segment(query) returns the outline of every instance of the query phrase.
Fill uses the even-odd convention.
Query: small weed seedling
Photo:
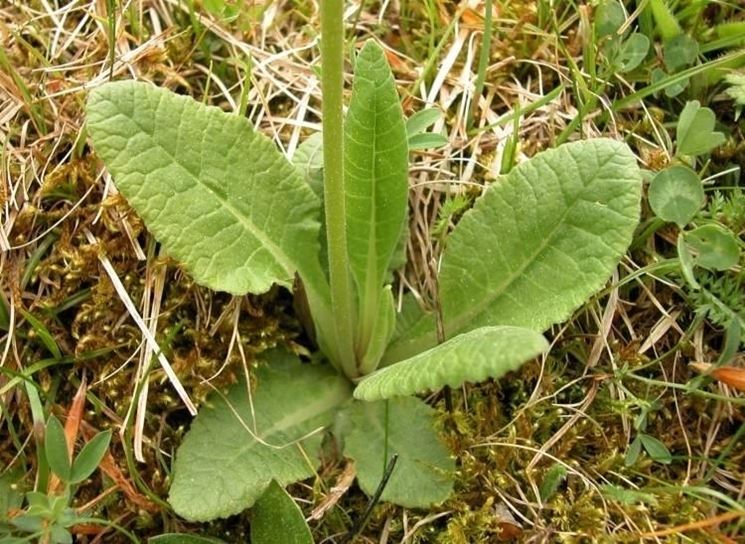
[[[391,288],[392,268],[401,265],[402,239],[406,234],[409,135],[420,133],[428,113],[407,126],[384,51],[371,41],[357,53],[351,100],[343,118],[343,39],[340,1],[322,1],[323,161],[316,156],[319,138],[310,138],[291,163],[245,119],[145,83],[119,82],[103,85],[90,93],[87,124],[96,151],[103,159],[120,190],[166,250],[181,263],[200,284],[237,295],[266,292],[274,283],[290,288],[299,277],[298,298],[310,311],[309,331],[328,363],[304,364],[286,351],[272,351],[255,373],[256,389],[238,383],[226,396],[214,396],[197,417],[176,456],[169,500],[176,512],[189,520],[206,520],[233,515],[255,504],[254,526],[266,527],[260,514],[289,499],[281,487],[315,475],[324,436],[317,430],[331,427],[345,456],[355,461],[360,488],[373,495],[393,454],[399,460],[380,499],[408,507],[424,507],[447,500],[453,485],[454,462],[434,430],[434,410],[414,395],[502,376],[548,350],[542,331],[565,319],[605,283],[629,245],[639,217],[641,176],[634,156],[625,144],[606,139],[575,142],[540,153],[488,187],[448,236],[439,273],[440,315],[420,309],[412,297],[403,297],[403,310],[397,313]],[[283,542],[311,542],[306,533]]]
[[[84,523],[100,523],[117,527],[103,520],[81,516],[71,506],[74,487],[89,478],[98,466],[106,453],[111,439],[111,431],[102,431],[88,441],[74,458],[69,454],[63,427],[59,420],[52,415],[46,423],[43,448],[43,462],[59,479],[63,487],[62,493],[44,493],[40,491],[30,491],[25,494],[26,509],[22,509],[23,495],[17,490],[8,473],[0,478],[0,542],[39,542],[49,544],[70,544],[74,541],[69,529],[74,525]]]

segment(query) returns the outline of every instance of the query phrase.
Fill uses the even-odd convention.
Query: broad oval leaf
[[[479,327],[502,325],[525,327],[541,332],[553,324],[563,321],[590,296],[604,285],[629,245],[639,217],[641,188],[641,175],[634,156],[625,144],[607,139],[596,139],[567,144],[541,153],[521,164],[491,186],[464,215],[447,241],[440,274],[440,290],[445,332],[448,337]],[[423,314],[410,330],[392,343],[384,359],[385,364],[410,357],[435,345],[436,337],[431,318]]]
[[[238,294],[265,292],[274,283],[290,286],[295,273],[304,267],[318,267],[319,202],[294,166],[288,162],[270,140],[254,130],[247,120],[146,83],[126,81],[106,84],[92,91],[88,101],[88,129],[96,150],[113,176],[115,184],[169,254],[181,261],[196,281],[213,289]]]
[[[651,181],[648,192],[649,204],[656,215],[665,221],[673,222],[682,228],[691,220],[704,203],[705,195],[701,181],[697,174],[688,167],[676,165],[659,172]]]
[[[398,454],[398,459],[390,478],[381,496],[381,500],[412,508],[424,508],[445,501],[452,491],[455,463],[440,439],[435,428],[435,410],[416,397],[403,397],[387,401],[350,403],[339,415],[339,429],[344,445],[344,454],[355,461],[359,485],[365,493],[372,496],[381,481],[387,464],[393,454]]]
[[[351,101],[345,120],[345,171],[348,250],[351,272],[357,286],[362,314],[371,322],[375,319],[381,289],[387,281],[391,259],[398,244],[406,222],[408,185],[408,154],[405,121],[393,77],[382,48],[373,41],[368,41],[357,56]]]
[[[169,501],[179,515],[189,520],[204,521],[235,514],[253,505],[273,479],[284,486],[313,475],[322,439],[321,429],[333,421],[338,407],[352,396],[346,379],[329,367],[301,364],[296,357],[280,350],[267,354],[268,363],[256,371],[257,386],[250,400],[245,382],[235,385],[226,396],[214,395],[210,397],[210,405],[203,406],[177,453]]]
[[[684,238],[685,245],[696,254],[693,258],[694,264],[709,269],[724,271],[730,268],[738,263],[740,255],[738,240],[730,231],[716,224],[708,224],[696,228],[691,231],[685,233]]]
[[[478,382],[491,378],[498,378],[519,367],[548,349],[548,342],[540,333],[524,328],[504,326],[500,327],[483,327],[457,336],[431,349],[378,371],[366,377],[359,383],[354,392],[355,398],[368,401],[420,394],[429,391],[436,391],[446,386],[457,387],[466,382]]]
[[[276,481],[272,481],[264,493],[259,499],[252,510],[251,529],[251,544],[313,544],[313,539],[309,528],[298,505]]]

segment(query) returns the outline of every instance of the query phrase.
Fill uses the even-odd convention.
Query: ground
[[[452,411],[439,395],[426,399],[438,410],[443,435],[459,466],[454,495],[442,505],[423,512],[378,503],[358,542],[739,542],[745,534],[745,420],[740,327],[745,324],[742,263],[745,201],[740,187],[745,148],[740,110],[745,102],[745,48],[745,9],[737,2],[616,2],[436,0],[347,2],[347,47],[352,51],[370,37],[385,46],[407,115],[431,106],[445,113],[434,129],[447,137],[445,145],[414,153],[410,176],[410,262],[395,281],[426,296],[432,292],[432,268],[448,230],[483,188],[516,163],[562,142],[603,135],[628,142],[650,179],[675,160],[677,120],[688,100],[712,109],[725,141],[693,165],[704,181],[707,201],[688,227],[715,221],[739,240],[738,263],[719,271],[695,270],[695,289],[675,251],[680,227],[656,218],[645,197],[640,225],[631,248],[607,286],[566,323],[547,332],[552,352],[498,381],[452,391]],[[104,1],[7,0],[0,5],[0,198],[2,221],[0,232],[0,511],[0,524],[28,513],[22,494],[36,489],[51,497],[61,491],[41,453],[45,420],[54,413],[81,444],[102,429],[114,430],[110,453],[95,473],[75,489],[70,504],[88,519],[71,526],[77,542],[123,542],[176,531],[246,542],[250,514],[203,525],[180,521],[166,503],[172,457],[192,419],[170,380],[150,358],[125,296],[158,339],[178,379],[196,406],[215,388],[228,387],[263,350],[280,344],[305,354],[312,347],[297,319],[289,292],[277,288],[262,296],[233,297],[198,286],[160,248],[117,190],[87,140],[84,106],[88,90],[110,79],[143,79],[247,117],[291,156],[303,138],[320,129],[317,1],[134,0]],[[317,542],[333,542],[358,520],[368,500],[354,485],[312,527]],[[320,505],[346,466],[330,458],[312,481],[289,488],[307,515]],[[632,31],[649,38],[649,50],[636,59],[626,42]],[[485,29],[493,38],[482,62]],[[475,86],[482,94],[472,106]]]

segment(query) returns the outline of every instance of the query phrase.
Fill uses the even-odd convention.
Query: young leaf
[[[641,440],[639,435],[633,440],[627,450],[624,461],[625,466],[629,467],[634,465],[637,461],[641,452],[641,446],[642,448]]]
[[[77,483],[81,482],[90,476],[98,466],[107,450],[111,439],[111,431],[102,431],[95,435],[81,450],[73,462],[70,477],[70,483]]]
[[[344,454],[356,461],[357,475],[360,486],[368,495],[374,493],[383,475],[387,462],[395,452],[400,456],[380,500],[412,508],[424,508],[443,501],[450,495],[453,483],[454,462],[441,442],[434,427],[434,410],[416,397],[404,397],[387,401],[371,402],[353,402],[340,413],[340,430],[344,444]]]
[[[669,71],[675,72],[694,63],[698,55],[699,49],[698,41],[684,34],[680,34],[664,43],[663,52],[663,56],[665,64]]]
[[[488,189],[464,215],[448,239],[440,273],[440,293],[446,334],[450,337],[479,327],[505,325],[529,328],[541,332],[551,325],[565,319],[606,282],[628,246],[639,218],[641,175],[634,156],[626,145],[606,138],[567,144],[541,153],[519,165]],[[399,361],[432,347],[437,342],[431,316],[421,313],[421,318],[405,333],[392,342],[384,358],[385,363]]]
[[[724,90],[726,94],[739,106],[745,106],[745,73],[739,72],[735,72],[725,75],[725,81],[731,86]]]
[[[368,401],[420,394],[430,390],[436,391],[446,386],[457,387],[466,382],[479,382],[489,378],[498,378],[518,368],[524,363],[548,349],[548,343],[541,334],[529,329],[504,326],[500,327],[483,327],[457,336],[431,349],[406,360],[386,367],[366,377],[359,383],[354,392],[355,398]]]
[[[693,290],[699,290],[701,287],[696,278],[693,270],[695,265],[693,258],[685,241],[685,233],[681,231],[676,241],[676,248],[682,274],[684,279]]]
[[[686,233],[684,239],[687,246],[696,254],[693,260],[696,265],[709,269],[718,270],[727,270],[738,263],[740,254],[738,241],[730,231],[714,224],[704,225]]]
[[[619,71],[624,73],[632,71],[639,66],[646,56],[650,45],[649,39],[643,34],[639,33],[633,33],[621,44],[617,60]]]
[[[414,136],[425,132],[427,128],[433,125],[442,118],[442,113],[439,109],[433,108],[425,108],[412,115],[406,122],[406,132],[409,139]]]
[[[378,313],[377,308],[381,289],[387,280],[389,264],[400,239],[407,216],[408,172],[408,153],[404,118],[393,77],[382,48],[372,41],[367,41],[356,59],[352,96],[345,122],[345,167],[348,250],[351,272],[357,287],[363,330],[361,344],[365,347],[371,333],[370,329]]]
[[[274,351],[265,356],[269,363],[256,370],[257,386],[250,399],[245,382],[235,385],[225,397],[219,395],[210,397],[210,402],[200,410],[176,455],[169,500],[177,513],[188,520],[201,521],[230,516],[250,507],[262,494],[273,479],[284,485],[312,476],[317,464],[322,438],[319,430],[333,421],[337,408],[351,397],[351,391],[347,380],[327,366],[302,365],[296,357],[283,351]]]
[[[623,7],[618,0],[601,0],[597,7],[594,15],[595,25],[595,33],[597,38],[601,38],[615,34],[624,23],[626,18]]]
[[[649,186],[648,197],[650,205],[655,214],[665,221],[674,222],[682,228],[692,219],[704,203],[705,195],[701,181],[696,173],[688,167],[676,165],[659,172],[653,179]]]
[[[408,146],[409,150],[420,150],[441,147],[447,144],[449,141],[447,137],[438,133],[422,133],[410,137],[408,141]]]
[[[649,0],[648,9],[651,9],[656,24],[656,28],[659,32],[663,40],[669,40],[680,34],[682,30],[674,14],[667,5],[666,0]]]
[[[544,502],[551,498],[555,494],[559,487],[566,478],[567,474],[567,470],[563,464],[555,463],[545,474],[540,486],[539,491],[540,498]]]
[[[62,359],[62,354],[53,335],[43,323],[31,313],[21,309],[22,314],[32,327],[38,339],[55,359]]]
[[[68,483],[70,479],[71,469],[71,463],[63,427],[58,419],[52,415],[47,422],[45,434],[44,444],[47,461],[52,471],[64,482]]]
[[[257,501],[252,511],[251,528],[251,544],[313,544],[312,535],[300,509],[295,502],[276,481],[272,481],[264,493]]]
[[[126,81],[105,84],[91,92],[88,102],[88,129],[97,153],[102,157],[119,189],[168,252],[182,262],[197,282],[213,289],[238,294],[266,292],[274,282],[290,287],[295,272],[306,267],[318,267],[319,202],[297,172],[269,139],[255,131],[245,119],[145,83]]]
[[[706,153],[725,142],[725,136],[720,132],[714,132],[715,120],[714,112],[709,108],[701,107],[699,101],[689,101],[680,114],[677,125],[676,138],[678,155],[700,155]]]
[[[640,491],[633,489],[627,489],[611,484],[605,484],[600,486],[600,490],[604,496],[611,500],[625,505],[648,504],[651,506],[657,506],[658,502],[656,496],[652,493]]]
[[[391,286],[389,285],[381,290],[380,297],[378,304],[378,315],[373,326],[373,333],[368,343],[366,351],[362,357],[361,362],[362,373],[367,374],[377,368],[379,362],[386,348],[395,329],[396,321],[396,313]]]
[[[323,200],[323,155],[322,146],[323,140],[321,132],[315,132],[301,143],[296,150],[292,158],[292,162],[298,169],[305,180],[319,199]]]
[[[656,438],[650,435],[641,432],[638,437],[643,445],[645,450],[654,461],[664,464],[670,464],[672,461],[672,456],[665,444],[660,441]]]

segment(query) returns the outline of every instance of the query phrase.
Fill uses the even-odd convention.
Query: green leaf
[[[379,362],[394,332],[396,324],[396,318],[395,303],[393,297],[391,286],[387,286],[381,291],[380,298],[378,305],[378,315],[373,326],[373,333],[368,343],[366,351],[361,360],[361,364],[362,372],[366,374],[377,368]]]
[[[225,544],[225,542],[215,538],[198,536],[187,534],[170,533],[156,536],[148,539],[148,544]]]
[[[298,173],[269,139],[254,130],[246,119],[145,83],[126,81],[106,84],[93,90],[88,101],[88,129],[95,148],[112,174],[118,188],[170,255],[181,261],[197,282],[213,289],[238,294],[266,292],[274,282],[290,287],[296,271],[311,268],[314,276],[318,270],[320,204]]]
[[[423,133],[428,128],[433,125],[442,118],[442,112],[436,108],[425,108],[412,115],[406,122],[406,132],[409,139],[413,136]]]
[[[483,327],[457,336],[433,348],[404,361],[394,364],[365,377],[358,385],[354,392],[355,398],[368,401],[420,394],[429,391],[436,391],[446,386],[457,387],[466,382],[480,382],[490,378],[500,378],[548,349],[548,343],[541,334],[529,329],[503,326],[499,327]]]
[[[724,91],[734,102],[738,107],[738,111],[743,106],[745,106],[745,73],[730,73],[725,76],[725,80],[730,86]],[[2,298],[0,298],[0,311],[2,308]],[[736,116],[734,120],[738,120]]]
[[[667,5],[666,0],[649,0],[649,9],[651,9],[657,28],[663,40],[669,40],[680,34],[682,30],[674,14]]]
[[[348,249],[351,272],[356,284],[359,297],[362,327],[368,329],[362,332],[362,346],[366,345],[371,333],[370,327],[378,314],[377,307],[381,290],[388,278],[390,261],[398,244],[405,225],[408,207],[408,156],[405,122],[394,80],[382,48],[372,41],[367,41],[356,59],[352,96],[345,122],[345,170]]]
[[[23,475],[22,471],[11,469],[7,467],[8,471],[0,475],[0,523],[8,521],[10,512],[20,508],[23,502],[23,487],[22,483]]]
[[[727,270],[738,263],[740,254],[738,242],[734,235],[728,230],[716,224],[704,225],[686,233],[684,239],[686,245],[695,255],[693,259],[695,264],[704,268],[716,270]]]
[[[567,469],[562,465],[556,462],[546,473],[541,483],[539,490],[539,494],[542,501],[545,502],[555,495],[559,487],[566,478],[567,474]]]
[[[696,278],[693,270],[695,265],[693,258],[685,242],[684,232],[681,231],[676,241],[676,249],[683,277],[690,287],[695,290],[699,290],[701,287]]]
[[[715,120],[714,112],[709,108],[701,107],[699,101],[688,101],[680,115],[677,125],[676,138],[678,155],[698,155],[705,154],[723,143],[727,138],[720,132],[714,132]]]
[[[638,33],[633,33],[621,44],[616,62],[617,62],[618,70],[623,73],[630,72],[639,66],[645,58],[649,50],[650,44],[649,40],[644,34]]]
[[[313,544],[313,537],[300,509],[295,502],[276,481],[272,481],[267,489],[256,503],[252,511],[253,515],[251,521],[251,544]]]
[[[676,165],[661,171],[655,176],[649,186],[648,197],[650,205],[655,214],[665,221],[675,223],[681,228],[690,222],[704,203],[705,195],[701,181],[696,172],[685,166]]]
[[[676,96],[683,92],[689,85],[689,77],[673,83],[662,83],[668,80],[673,79],[674,75],[668,75],[665,71],[660,68],[654,68],[651,73],[651,83],[655,86],[660,86],[659,88],[664,89],[664,93],[666,96],[671,98]]]
[[[680,34],[675,37],[665,42],[663,48],[663,56],[664,62],[669,71],[675,72],[682,68],[689,66],[695,62],[699,51],[699,45],[697,41],[689,36],[684,34]]]
[[[655,461],[664,464],[670,464],[672,461],[672,456],[665,444],[656,438],[650,435],[641,432],[638,437],[648,455]]]
[[[322,148],[323,140],[321,132],[315,132],[303,141],[296,150],[292,158],[292,162],[299,171],[310,187],[319,199],[323,200],[323,150]],[[320,229],[322,233],[324,229]]]
[[[411,136],[408,140],[408,146],[409,150],[420,150],[441,147],[449,143],[449,139],[444,135],[437,133],[424,133]]]
[[[600,486],[600,489],[603,495],[609,499],[622,504],[629,505],[644,503],[648,504],[652,506],[657,506],[658,502],[656,497],[652,493],[629,489],[627,489],[611,484],[605,484]]]
[[[359,486],[369,495],[373,494],[379,485],[390,457],[395,453],[400,456],[380,500],[411,508],[424,508],[446,500],[451,493],[453,484],[454,462],[435,431],[435,411],[418,398],[404,397],[387,401],[371,402],[352,402],[340,415],[340,428],[344,443],[344,454],[355,461]]]
[[[631,443],[628,448],[625,456],[624,461],[625,466],[629,467],[634,465],[637,461],[641,452],[642,443],[638,435]]]
[[[626,19],[624,9],[618,0],[602,0],[596,9],[594,16],[596,37],[601,38],[613,35],[617,32],[624,23]]]
[[[10,315],[7,302],[5,298],[4,294],[0,293],[0,329],[7,331],[10,326]]]
[[[319,431],[333,421],[337,408],[351,397],[350,384],[330,367],[301,364],[295,356],[282,351],[275,351],[264,356],[268,363],[255,372],[257,384],[250,401],[245,382],[235,385],[226,396],[213,395],[197,416],[176,455],[172,485],[169,500],[177,513],[188,520],[203,521],[233,515],[253,505],[274,478],[283,486],[312,476],[317,463],[323,434]]]
[[[47,420],[45,435],[45,450],[47,461],[52,471],[64,482],[69,482],[71,473],[71,463],[63,427],[58,419],[53,415]]]
[[[21,313],[31,326],[37,337],[52,356],[56,359],[62,359],[62,354],[58,346],[53,335],[43,323],[31,313],[21,308]]]
[[[540,153],[491,185],[462,218],[448,239],[441,268],[440,290],[445,332],[448,337],[480,327],[506,325],[529,328],[541,332],[553,324],[567,319],[577,307],[604,285],[628,247],[639,218],[641,175],[634,156],[624,144],[606,138],[568,144]],[[423,314],[391,344],[384,358],[386,363],[403,360],[436,345],[436,336],[431,316]]]
[[[90,476],[98,466],[107,450],[111,439],[111,431],[102,431],[95,435],[81,450],[73,462],[70,477],[70,483],[77,483],[81,482]]]

